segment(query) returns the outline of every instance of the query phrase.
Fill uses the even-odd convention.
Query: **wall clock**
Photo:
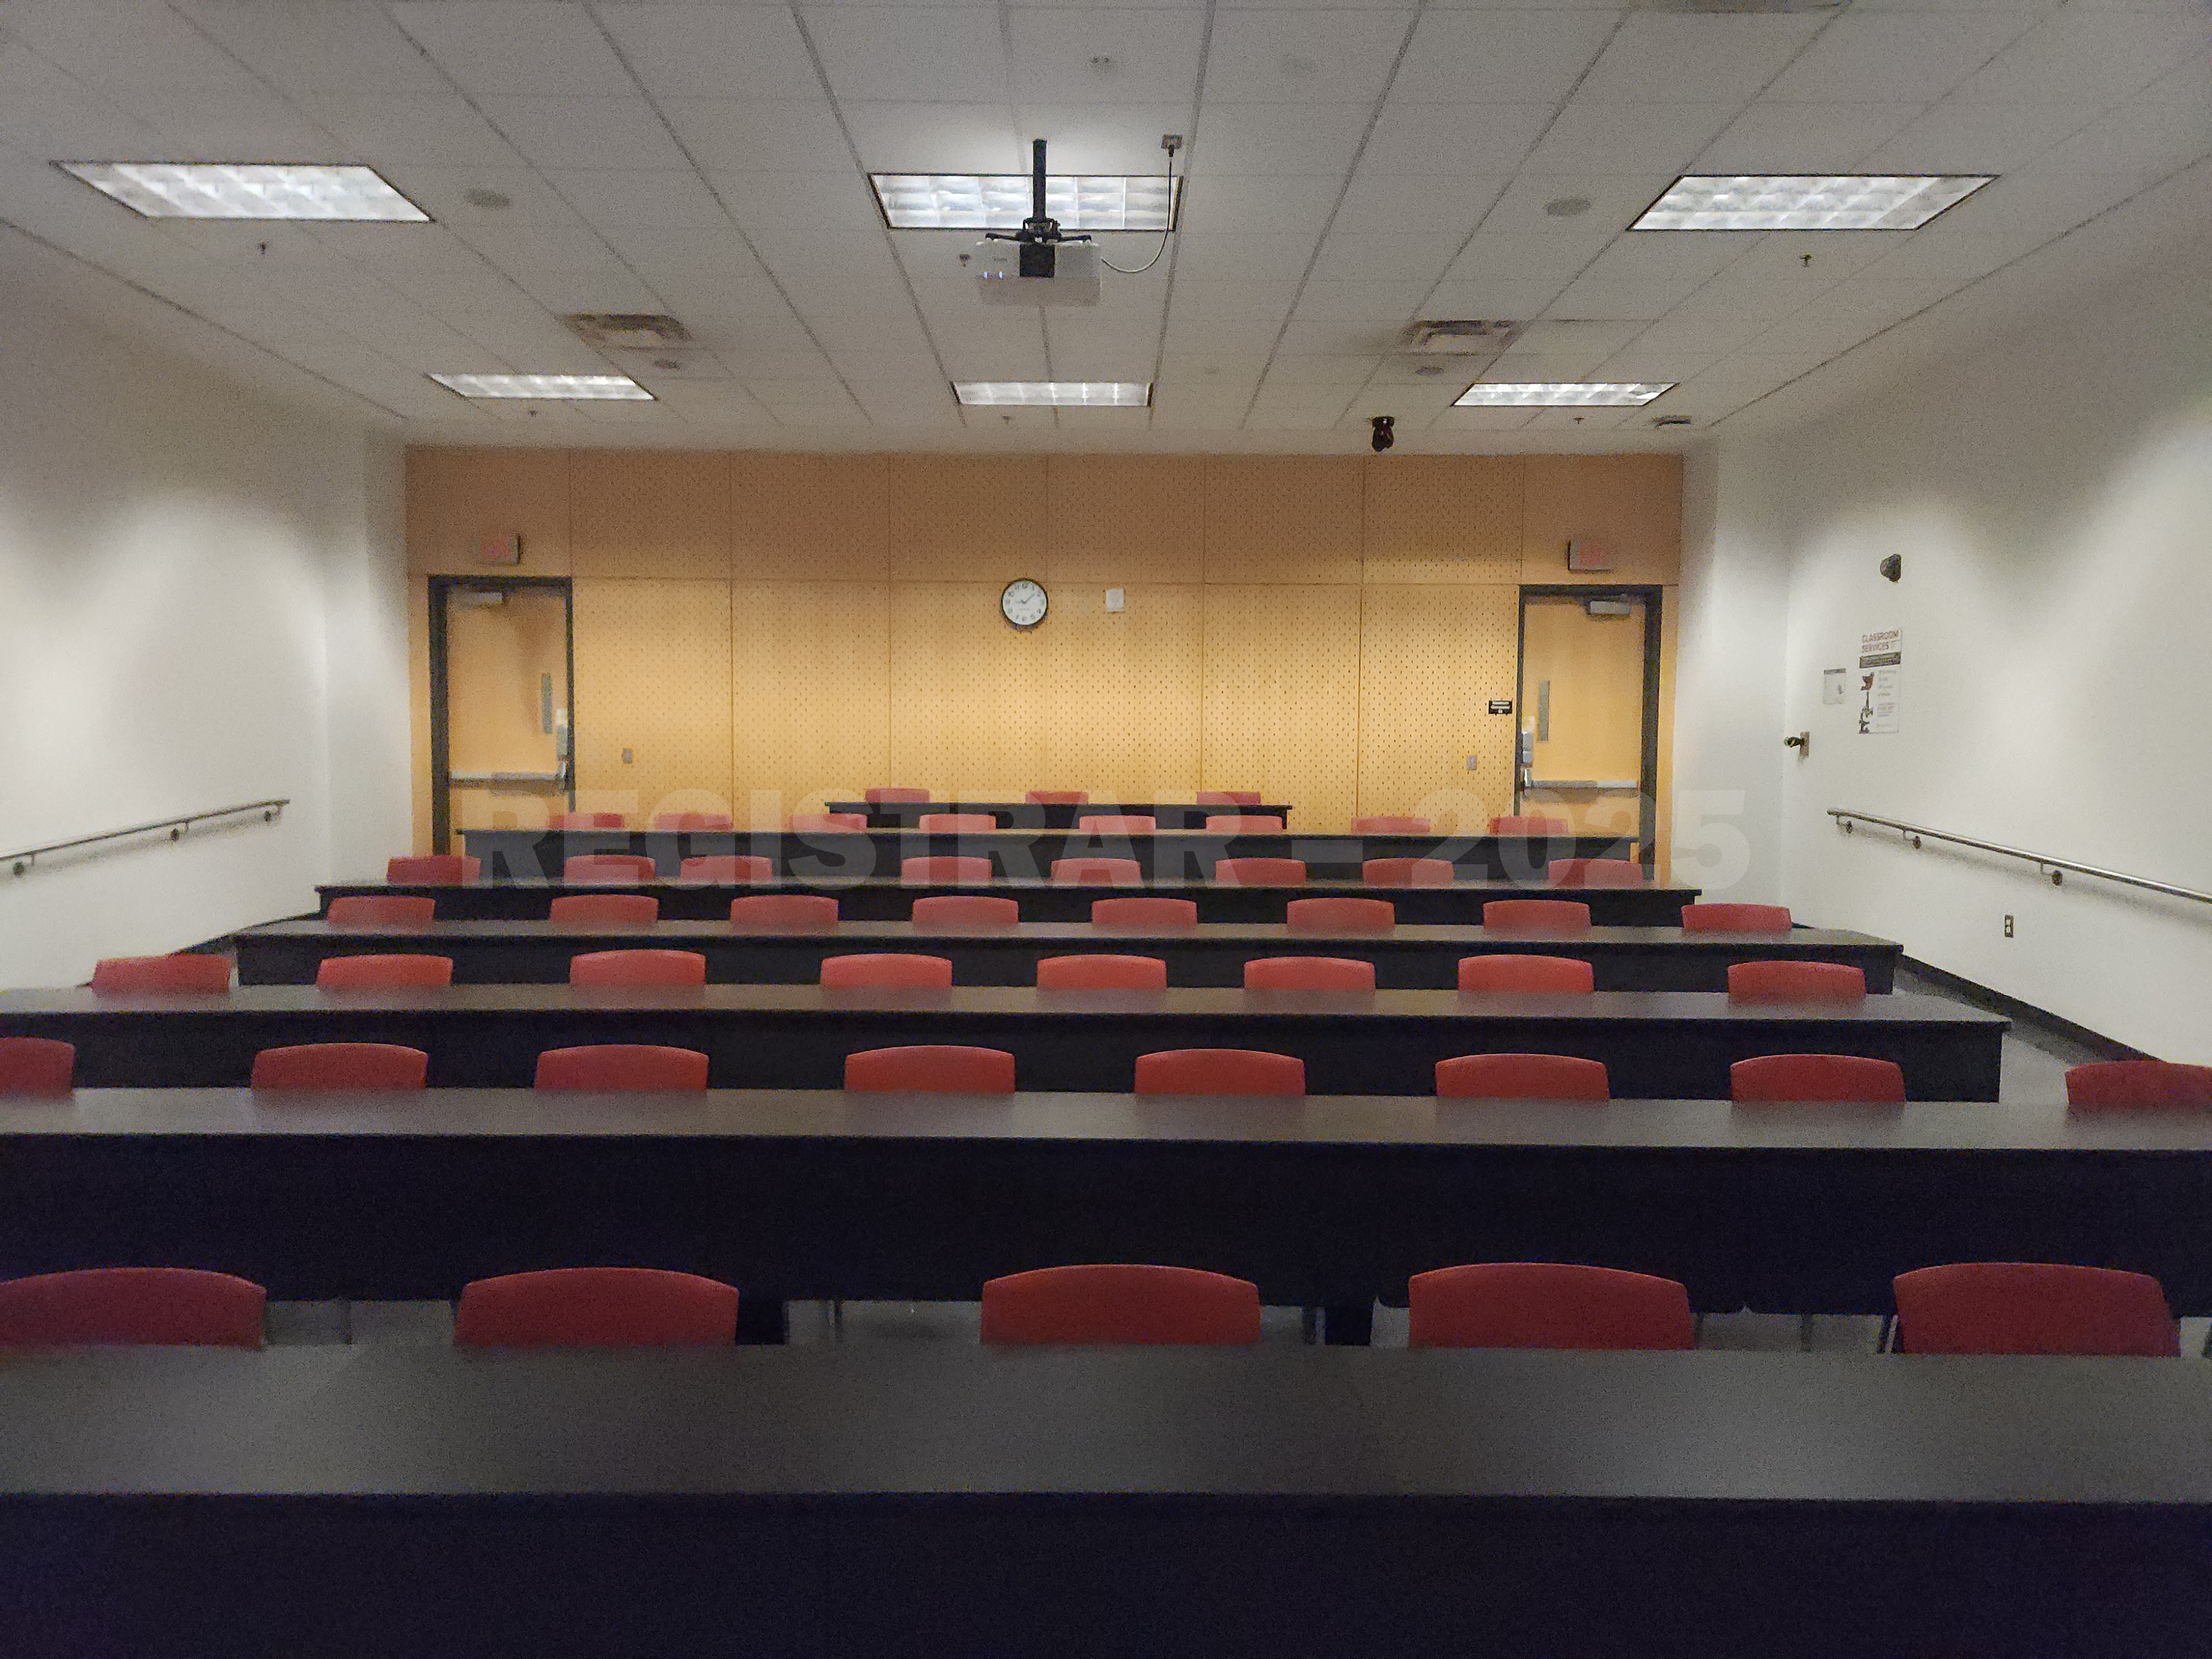
[[[1006,621],[1014,627],[1025,629],[1034,628],[1045,618],[1049,605],[1046,590],[1034,580],[1018,579],[1008,584],[1002,592],[1000,601],[1001,611]]]

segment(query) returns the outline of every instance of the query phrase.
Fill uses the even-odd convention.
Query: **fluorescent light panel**
[[[1920,227],[1990,181],[1992,175],[1885,176],[1776,175],[1772,176],[1686,176],[1680,179],[1630,228],[1633,230],[1748,231],[1821,230],[1910,230]]]
[[[1150,383],[1022,381],[1018,382],[956,382],[953,386],[959,404],[970,406],[1143,407],[1149,404]]]
[[[193,164],[156,162],[61,162],[62,169],[147,217],[345,222],[427,222],[429,217],[370,167],[353,165]]]
[[[514,399],[575,401],[653,401],[652,393],[627,376],[617,374],[431,374],[431,380],[464,397],[478,399]]]
[[[897,229],[1016,230],[1028,216],[1032,204],[1032,180],[1029,174],[870,174],[888,225]],[[1163,175],[1048,175],[1047,210],[1066,231],[1164,231],[1173,228],[1181,184]]]
[[[1488,407],[1634,406],[1646,404],[1672,388],[1674,383],[1536,383],[1480,382],[1471,386],[1455,400],[1455,407]]]

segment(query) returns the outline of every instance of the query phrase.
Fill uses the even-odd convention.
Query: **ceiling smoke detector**
[[[689,345],[692,340],[688,330],[678,319],[666,314],[580,313],[563,316],[562,322],[581,340],[595,348],[651,351]]]
[[[1468,357],[1491,357],[1500,354],[1519,333],[1522,325],[1516,322],[1503,320],[1442,319],[1417,321],[1407,328],[1401,349],[1409,354]]]

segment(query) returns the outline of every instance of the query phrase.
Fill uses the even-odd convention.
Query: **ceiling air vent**
[[[1401,349],[1410,354],[1439,356],[1491,357],[1501,353],[1517,334],[1521,325],[1513,321],[1451,319],[1416,321],[1407,328]]]
[[[599,349],[651,350],[689,344],[691,337],[687,328],[675,317],[656,313],[581,313],[565,315],[562,322],[585,343]]]

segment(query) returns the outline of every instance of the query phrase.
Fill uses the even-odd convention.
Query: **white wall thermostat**
[[[1006,585],[1001,594],[1000,607],[1005,619],[1014,627],[1025,629],[1036,627],[1046,617],[1049,600],[1044,588],[1034,580],[1018,579]]]

